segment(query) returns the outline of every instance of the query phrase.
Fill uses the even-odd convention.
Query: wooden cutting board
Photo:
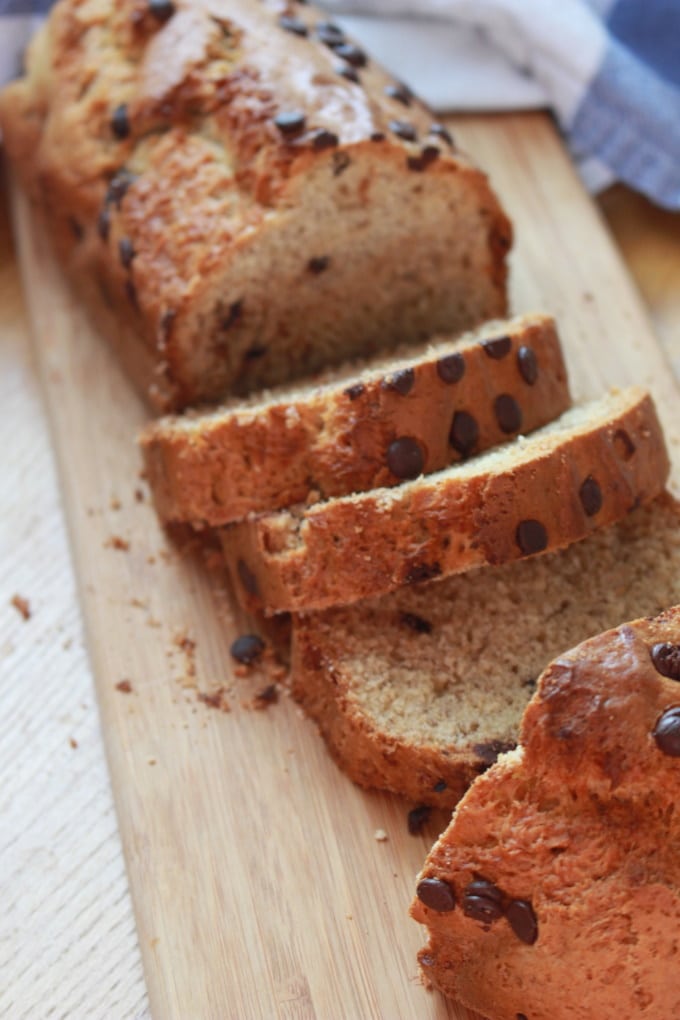
[[[237,678],[227,649],[247,623],[232,605],[221,575],[194,550],[170,547],[156,520],[142,480],[134,437],[146,414],[109,352],[68,291],[24,200],[16,193],[14,205],[23,277],[32,317],[38,360],[46,393],[120,825],[153,1015],[158,1020],[304,1020],[467,1018],[473,1015],[421,987],[415,957],[424,936],[407,916],[416,874],[445,819],[436,817],[421,836],[407,833],[407,805],[399,799],[358,790],[335,769],[314,729],[285,696],[265,710],[253,710],[253,698],[272,679],[263,671]],[[559,317],[575,396],[595,396],[608,386],[640,383],[653,389],[674,459],[674,487],[680,480],[678,389],[651,330],[637,295],[594,206],[581,188],[547,117],[533,115],[453,119],[459,143],[492,171],[494,183],[516,225],[517,243],[512,259],[513,310],[544,309]],[[221,711],[198,697],[221,689]],[[117,687],[128,680],[129,694]]]

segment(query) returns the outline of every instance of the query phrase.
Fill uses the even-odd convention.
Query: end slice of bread
[[[537,313],[505,322],[496,321],[457,339],[438,338],[414,350],[362,363],[353,362],[298,387],[266,391],[246,401],[233,400],[220,407],[168,418],[149,424],[140,437],[147,475],[160,517],[167,521],[219,526],[262,512],[400,483],[388,462],[388,450],[400,436],[409,435],[423,450],[423,472],[429,473],[540,427],[562,414],[571,404],[565,367],[554,319]]]
[[[429,943],[420,953],[422,972],[428,982],[491,1020],[530,1016],[531,1020],[619,1020],[622,1016],[659,1020],[680,1016],[680,983],[674,977],[680,912],[680,815],[676,809],[680,766],[680,605],[653,619],[640,619],[595,637],[555,660],[545,672],[523,719],[521,745],[475,782],[427,859],[419,880],[411,914],[428,929]],[[669,552],[649,535],[650,549],[663,560]]]
[[[632,388],[573,409],[543,429],[463,463],[391,488],[382,488],[272,514],[261,515],[221,531],[222,545],[237,593],[247,608],[271,612],[324,608],[391,591],[403,585],[465,571],[479,565],[496,565],[566,546],[621,518],[633,507],[660,494],[670,470],[662,432],[651,398],[642,389]]]
[[[495,568],[477,570],[436,583],[412,587],[354,606],[294,617],[292,676],[293,694],[318,725],[340,767],[358,784],[400,793],[414,801],[447,807],[455,804],[472,780],[517,741],[522,714],[545,664],[564,649],[628,618],[653,613],[680,601],[680,506],[665,494],[646,507],[640,507],[617,524],[559,552]]]

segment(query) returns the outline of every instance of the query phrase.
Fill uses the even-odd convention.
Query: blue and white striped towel
[[[556,115],[587,185],[596,191],[615,180],[624,181],[666,207],[680,210],[680,0],[409,0],[324,0],[324,5],[387,66],[439,111],[551,108]],[[50,7],[50,0],[0,0],[0,81],[17,71],[21,51],[39,18]]]

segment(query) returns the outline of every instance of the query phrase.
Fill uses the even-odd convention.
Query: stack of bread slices
[[[556,325],[549,316],[535,314],[504,322],[494,321],[456,339],[439,339],[389,358],[345,366],[295,389],[278,389],[206,411],[162,419],[148,426],[141,439],[147,474],[163,519],[217,529],[235,594],[245,608],[272,614],[292,611],[292,692],[319,726],[340,766],[361,785],[391,790],[421,803],[453,807],[475,776],[515,743],[522,714],[537,677],[549,658],[595,631],[680,600],[680,531],[676,506],[664,492],[669,466],[662,433],[650,395],[635,387],[590,402],[572,407]]]

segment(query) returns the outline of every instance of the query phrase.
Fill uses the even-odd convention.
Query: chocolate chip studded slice
[[[486,880],[480,879],[472,881],[466,888],[462,903],[463,911],[466,916],[485,924],[489,924],[503,916],[503,894],[494,884]]]
[[[301,20],[292,16],[282,15],[279,19],[278,25],[286,31],[301,37],[306,37],[308,34],[308,26]]]
[[[533,349],[525,345],[521,345],[517,352],[517,362],[519,371],[525,382],[529,385],[534,385],[538,377],[538,366],[536,357]]]
[[[422,448],[416,439],[406,436],[395,439],[389,446],[387,452],[387,465],[394,475],[401,479],[413,479],[422,474],[424,466],[424,456]]]
[[[289,136],[297,134],[304,129],[306,120],[304,113],[297,111],[285,111],[278,114],[274,119],[274,124],[284,136]]]
[[[388,125],[390,130],[396,135],[402,139],[408,141],[417,141],[417,132],[415,126],[409,122],[398,120],[391,120]]]
[[[662,675],[671,679],[680,681],[680,645],[668,643],[657,643],[651,649],[650,654],[652,662],[656,670]]]
[[[122,140],[126,139],[130,134],[130,125],[128,117],[127,104],[119,104],[113,111],[111,117],[111,129],[113,134],[117,139]]]
[[[175,12],[175,4],[170,0],[149,0],[149,11],[158,22],[164,23],[170,19]]]
[[[680,707],[674,707],[665,711],[657,722],[652,733],[658,747],[665,755],[672,757],[680,757]]]
[[[251,665],[260,658],[265,647],[265,643],[258,635],[252,634],[247,634],[239,637],[233,642],[230,648],[230,653],[235,660],[244,665]]]
[[[444,382],[448,384],[456,383],[462,379],[465,373],[466,365],[465,359],[461,353],[453,353],[443,357],[437,361],[436,367],[439,378]]]
[[[411,391],[415,382],[415,373],[413,368],[407,368],[395,372],[391,375],[386,377],[382,382],[381,387],[386,390],[391,390],[402,396],[408,395]]]
[[[452,887],[445,881],[435,878],[423,878],[417,885],[416,893],[421,902],[426,906],[441,913],[453,911],[456,903],[455,893]]]
[[[521,428],[522,420],[522,414],[519,406],[514,398],[508,394],[501,394],[494,400],[494,413],[499,426],[502,432],[509,434],[517,431]]]
[[[521,900],[513,900],[506,909],[506,917],[515,935],[523,942],[529,945],[534,944],[538,937],[538,926],[536,917],[530,902]]]
[[[516,541],[521,551],[525,555],[531,555],[542,551],[547,548],[548,540],[548,535],[545,526],[540,522],[534,519],[526,519],[519,523],[516,530]]]
[[[465,411],[457,411],[454,415],[449,434],[449,444],[464,457],[468,457],[473,450],[479,438],[479,427],[475,418],[469,413]]]
[[[603,501],[601,487],[593,476],[588,476],[581,485],[579,491],[579,498],[586,516],[594,516],[600,511]]]
[[[502,336],[503,337],[494,338],[481,341],[481,345],[487,355],[492,359],[499,360],[505,357],[510,352],[512,344],[510,337]]]

